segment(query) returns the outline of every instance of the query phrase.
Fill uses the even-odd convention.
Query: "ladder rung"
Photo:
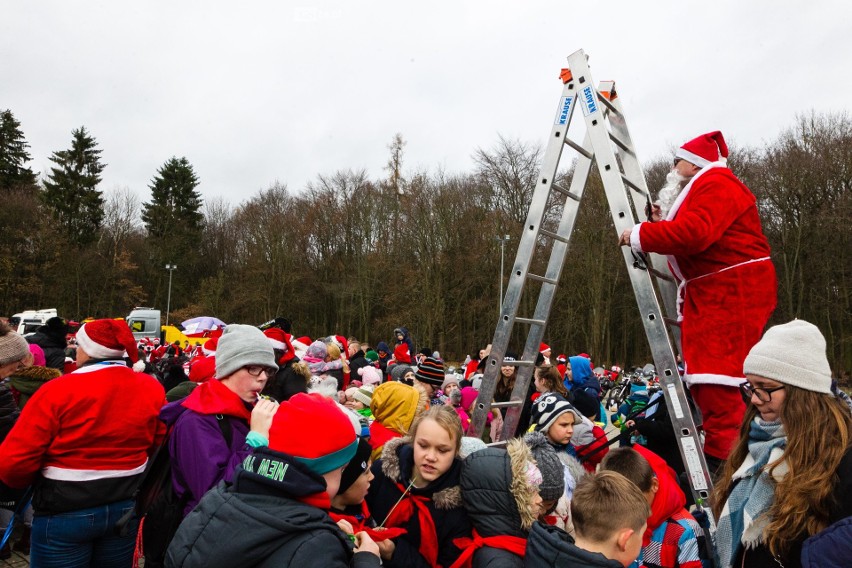
[[[489,406],[492,408],[501,408],[517,406],[520,406],[525,402],[521,400],[509,400],[511,401],[499,402],[492,402]]]
[[[623,174],[621,176],[624,183],[629,187],[635,191],[645,195],[645,191]]]
[[[620,139],[611,132],[609,132],[609,138],[618,146],[623,150],[632,154],[633,150],[627,146],[627,144]]]
[[[648,268],[650,273],[656,277],[670,282],[676,282],[675,278],[669,274],[660,271],[649,266]]]
[[[571,191],[558,184],[552,184],[552,189],[557,191],[566,197],[578,202],[580,201],[580,197],[570,192]]]
[[[537,319],[523,318],[516,317],[514,321],[518,323],[523,323],[533,325],[538,325],[542,326],[546,324],[546,320]]]
[[[558,234],[544,229],[540,229],[539,233],[553,239],[567,244],[569,241],[569,239]]]
[[[598,100],[600,101],[612,112],[619,114],[617,108],[613,105],[611,101],[602,95],[597,91]]]
[[[663,319],[666,324],[672,327],[681,327],[681,323],[674,318],[670,318],[664,316]]]
[[[591,160],[593,158],[593,154],[566,136],[563,140],[565,144],[569,146],[580,154],[587,158]]]
[[[531,367],[535,365],[534,361],[517,360],[515,361],[507,361],[503,360],[501,367],[502,366],[528,367],[527,366]]]
[[[528,273],[527,278],[537,281],[554,285],[554,286],[558,284],[558,281],[554,279],[534,274]]]

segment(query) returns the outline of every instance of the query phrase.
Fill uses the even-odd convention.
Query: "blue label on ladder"
[[[560,103],[556,119],[556,125],[563,125],[567,124],[568,118],[570,116],[570,112],[573,99],[573,97],[569,96],[564,96],[560,102]]]
[[[583,106],[584,114],[587,116],[596,112],[597,112],[598,108],[596,103],[595,92],[591,86],[588,86],[583,89],[583,94],[585,105]]]

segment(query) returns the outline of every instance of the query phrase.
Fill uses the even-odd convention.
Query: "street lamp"
[[[173,264],[166,264],[165,269],[169,271],[169,275],[168,294],[167,305],[166,324],[168,327],[169,323],[170,301],[171,293],[172,279],[172,275],[173,271],[177,269],[177,265]]]
[[[499,291],[500,289],[498,300],[498,319],[500,314],[502,306],[503,296],[504,261],[504,255],[505,245],[510,239],[510,235],[506,234],[502,236],[496,236],[495,239],[500,242],[501,250],[501,265],[499,279]]]

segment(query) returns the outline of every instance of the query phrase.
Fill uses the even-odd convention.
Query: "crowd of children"
[[[162,557],[145,555],[146,567],[244,566],[533,567],[567,566],[708,568],[712,566],[840,566],[849,558],[852,506],[852,411],[847,397],[833,385],[822,336],[815,326],[798,321],[771,328],[746,358],[743,398],[750,403],[739,441],[719,477],[712,504],[718,525],[712,536],[695,520],[673,465],[641,444],[609,450],[600,423],[600,388],[587,357],[556,357],[552,366],[544,348],[525,407],[528,417],[514,437],[500,441],[502,412],[494,408],[482,439],[468,436],[479,363],[467,365],[467,376],[447,372],[438,352],[415,351],[407,329],[395,329],[395,347],[380,342],[377,350],[335,335],[314,342],[277,327],[266,329],[233,324],[188,361],[188,375],[169,389],[143,370],[146,360],[123,322],[95,319],[77,332],[77,371],[45,381],[16,401],[6,381],[0,384],[0,507],[18,507],[28,486],[33,485],[31,566],[128,567],[146,548],[136,537],[158,531],[154,524],[141,528],[136,493],[158,446],[170,457],[170,479],[179,525],[168,534]],[[0,324],[0,380],[44,364],[43,354]],[[516,367],[502,366],[497,393],[512,391]],[[95,527],[79,524],[80,517],[95,519]],[[164,353],[161,360],[182,356]]]

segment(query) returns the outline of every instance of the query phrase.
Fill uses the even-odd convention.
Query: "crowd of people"
[[[824,338],[817,327],[800,319],[772,327],[761,336],[736,337],[737,348],[750,341],[737,370],[726,361],[725,377],[738,376],[736,406],[724,391],[716,401],[727,406],[708,413],[708,457],[717,459],[710,524],[684,492],[680,454],[654,432],[667,425],[664,409],[625,418],[625,428],[636,435],[612,450],[603,428],[602,389],[589,355],[554,355],[543,343],[516,432],[504,433],[502,407],[493,407],[481,436],[470,429],[472,410],[482,382],[488,345],[452,371],[436,350],[419,349],[405,326],[394,330],[390,341],[371,346],[349,336],[293,337],[290,321],[264,327],[232,324],[202,345],[162,345],[135,339],[124,321],[93,319],[80,327],[74,338],[74,365],[68,368],[60,321],[50,321],[34,336],[24,338],[0,323],[0,529],[18,521],[23,527],[9,544],[29,554],[32,567],[129,567],[143,556],[146,568],[323,566],[458,567],[621,567],[844,566],[852,552],[852,402],[833,381]],[[170,507],[164,516],[140,504],[157,463],[167,463],[166,491],[157,498]],[[515,355],[506,353],[498,376],[494,402],[507,401],[517,380]],[[705,146],[687,144],[678,161],[692,160],[700,172],[716,163],[699,160]],[[693,362],[697,339],[685,332],[686,376],[705,364]],[[656,230],[641,229],[623,244],[650,249]],[[719,418],[725,410],[741,417],[734,440],[725,439],[731,417]],[[702,303],[688,295],[684,317],[695,319]],[[703,371],[692,373],[692,384],[731,387],[729,383],[702,382]],[[699,386],[701,411],[717,391]],[[689,284],[689,295],[707,287]]]

